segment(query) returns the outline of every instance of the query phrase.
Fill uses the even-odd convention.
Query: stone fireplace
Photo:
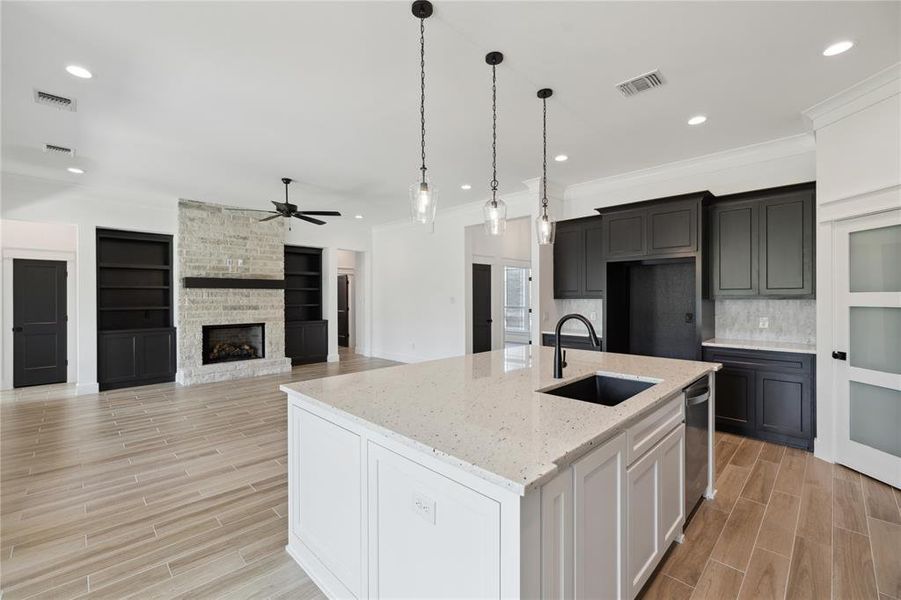
[[[219,325],[204,325],[202,329],[203,351],[202,364],[258,359],[265,357],[265,323],[255,323],[253,324]]]
[[[284,278],[284,247],[285,225],[282,218],[260,223],[258,213],[227,209],[220,205],[180,200],[178,212],[178,231],[176,241],[179,273],[177,324],[178,348],[176,381],[184,385],[290,372],[290,361],[284,354],[285,330],[284,290],[276,287]],[[186,285],[186,278],[203,278],[240,280],[229,287]],[[276,285],[275,289],[239,284],[241,280],[267,280]],[[216,358],[211,359],[211,345],[220,344]]]

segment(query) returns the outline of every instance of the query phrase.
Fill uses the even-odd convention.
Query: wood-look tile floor
[[[716,464],[718,496],[712,501],[702,503],[686,530],[684,544],[675,545],[644,592],[644,599],[747,599],[878,600],[901,599],[901,491],[846,468],[824,462],[808,452],[717,432]]]
[[[71,385],[47,386],[4,392],[0,404],[0,583],[3,600],[30,598],[323,598],[321,592],[287,554],[286,397],[277,387],[281,383],[391,366],[398,363],[343,353],[340,362],[295,367],[289,374],[186,387],[164,384],[75,397]]]
[[[297,367],[290,374],[182,388],[169,384],[74,397],[71,386],[50,386],[3,393],[0,403],[0,584],[3,600],[26,598],[323,598],[322,594],[283,550],[287,540],[286,401],[276,384],[389,366],[396,363],[343,353],[341,362]],[[671,553],[648,587],[646,598],[901,598],[901,493],[854,472],[819,461],[807,453],[717,433],[718,497],[702,506],[686,532],[686,542]]]

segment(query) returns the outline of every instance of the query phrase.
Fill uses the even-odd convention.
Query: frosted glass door
[[[837,350],[846,352],[846,360],[836,360],[837,435],[837,461],[896,487],[901,486],[901,211],[892,211],[838,223],[834,246],[835,272],[834,300]]]

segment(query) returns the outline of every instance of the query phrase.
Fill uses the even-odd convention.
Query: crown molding
[[[815,138],[810,132],[728,150],[611,176],[568,186],[565,192],[565,200],[570,200],[595,196],[600,192],[643,184],[679,178],[694,174],[708,173],[815,152]]]
[[[818,103],[801,112],[811,122],[814,130],[819,129],[895,95],[901,94],[901,61]]]

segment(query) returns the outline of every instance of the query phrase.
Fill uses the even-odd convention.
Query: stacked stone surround
[[[178,339],[177,382],[184,385],[287,372],[292,368],[284,353],[285,326],[284,317],[284,294],[283,290],[186,288],[178,285],[177,335]],[[177,244],[179,277],[218,277],[280,280],[284,278],[284,220],[280,219],[260,223],[260,213],[228,210],[218,205],[182,200],[179,202]],[[207,325],[265,323],[265,358],[202,365],[202,326]]]

